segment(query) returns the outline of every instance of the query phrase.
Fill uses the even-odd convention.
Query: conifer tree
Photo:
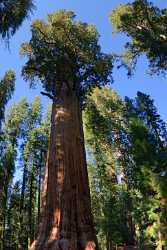
[[[8,207],[7,222],[8,228],[6,234],[6,249],[9,249],[14,250],[18,249],[19,243],[19,232],[20,228],[19,219],[19,215],[20,197],[20,185],[18,181],[14,184],[14,185],[11,191],[11,194]]]
[[[0,84],[0,134],[1,132],[1,125],[4,118],[5,108],[6,105],[10,99],[14,91],[15,85],[15,74],[12,70],[8,70],[10,71],[7,71],[3,79],[1,79]]]
[[[87,93],[95,86],[99,86],[104,85],[111,81],[112,61],[110,56],[102,53],[98,40],[99,36],[94,26],[83,23],[75,20],[75,14],[69,11],[61,10],[52,14],[48,15],[48,22],[37,20],[32,23],[32,36],[30,41],[22,45],[22,52],[28,59],[23,69],[23,76],[33,84],[35,79],[39,79],[45,91],[44,93],[53,99],[50,139],[44,184],[42,210],[37,237],[30,249],[38,250],[43,249],[85,249],[83,250],[95,249],[95,242],[96,240],[91,209],[84,143],[82,124],[81,106],[85,101],[85,93]]]
[[[23,249],[28,249],[28,245],[34,238],[34,234],[39,215],[41,192],[41,187],[44,174],[44,166],[46,159],[46,155],[48,144],[48,140],[50,124],[50,111],[49,108],[44,118],[42,116],[42,109],[40,99],[39,97],[35,97],[30,105],[24,98],[16,104],[11,105],[6,116],[6,119],[2,126],[3,136],[0,145],[1,152],[0,159],[0,224],[1,222],[0,231],[0,249],[10,249],[14,250]],[[24,173],[20,177],[19,182],[13,183],[15,173],[18,180],[18,171]],[[17,204],[15,204],[15,198],[17,195]]]
[[[93,205],[95,217],[99,240],[102,249],[111,249],[118,244],[123,244],[130,245],[134,244],[134,226],[132,221],[130,201],[128,191],[128,185],[127,173],[130,165],[128,147],[127,126],[125,116],[125,107],[124,103],[115,91],[109,88],[104,87],[104,88],[94,90],[92,95],[88,99],[84,115],[85,132],[86,144],[91,153],[89,158],[91,159],[90,173],[91,191],[93,194]]]
[[[155,245],[159,249],[163,249],[166,243],[166,230],[165,224],[166,218],[165,214],[167,202],[163,187],[166,185],[166,143],[166,135],[167,133],[164,122],[160,118],[153,101],[148,95],[138,92],[136,99],[134,101],[126,99],[129,117],[128,118],[130,128],[131,148],[130,152],[133,158],[134,164],[133,168],[131,168],[131,188],[133,203],[134,217],[139,230],[138,233],[138,240],[142,248],[145,244]]]
[[[151,73],[157,74],[166,72],[167,66],[167,30],[166,26],[167,20],[167,9],[161,9],[156,6],[148,0],[135,0],[135,1],[124,4],[119,5],[116,9],[111,12],[110,19],[113,26],[114,32],[119,32],[124,33],[131,39],[124,46],[125,50],[122,54],[120,58],[123,59],[122,64],[129,70],[129,74],[131,74],[135,68],[138,59],[141,55],[145,55],[148,59],[149,63],[149,69]]]
[[[17,153],[18,140],[20,133],[21,128],[25,117],[26,112],[26,105],[25,98],[18,103],[18,104],[10,108],[8,113],[4,124],[3,125],[2,133],[3,135],[2,140],[0,143],[1,150],[0,159],[0,176],[1,180],[0,185],[0,206],[1,204],[0,212],[0,218],[2,227],[1,230],[0,235],[1,241],[0,239],[0,244],[2,244],[2,248],[5,248],[6,241],[5,243],[4,239],[6,231],[7,210],[7,206],[10,194],[10,189],[15,170],[15,164]]]

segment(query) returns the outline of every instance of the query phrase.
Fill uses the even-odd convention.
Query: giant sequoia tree
[[[99,86],[104,85],[111,81],[112,61],[111,56],[102,53],[98,40],[99,36],[94,26],[83,23],[75,20],[75,16],[73,12],[61,10],[48,16],[48,22],[37,20],[32,23],[32,36],[30,41],[22,45],[22,52],[28,59],[23,69],[23,76],[34,85],[36,79],[40,80],[45,91],[43,94],[47,95],[53,99],[50,138],[43,192],[42,208],[37,237],[29,249],[34,250],[38,250],[51,249],[58,250],[62,249],[85,250],[95,249],[95,233],[91,211],[89,187],[88,181],[84,143],[81,108],[85,101],[85,93],[88,93],[95,86]]]

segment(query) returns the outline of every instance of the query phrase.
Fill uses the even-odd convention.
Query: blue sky
[[[10,103],[14,101],[18,101],[21,97],[26,96],[30,101],[34,95],[39,95],[40,91],[39,87],[35,90],[30,90],[27,83],[21,78],[21,68],[25,61],[26,60],[19,55],[19,49],[22,42],[27,41],[30,37],[30,27],[32,19],[38,18],[45,19],[47,14],[61,8],[75,11],[78,20],[90,23],[95,24],[100,35],[100,43],[104,52],[118,52],[123,49],[123,45],[127,38],[123,35],[112,35],[112,28],[108,17],[111,10],[120,4],[130,2],[125,0],[53,0],[36,0],[36,9],[29,19],[25,21],[22,26],[10,42],[10,50],[6,49],[4,44],[1,40],[0,47],[0,58],[1,62],[0,73],[0,77],[2,77],[6,70],[10,68],[15,69],[17,78],[15,94]],[[125,96],[134,97],[138,90],[151,95],[154,100],[159,112],[164,120],[167,121],[167,111],[166,107],[167,99],[167,79],[165,79],[161,76],[155,76],[151,77],[146,74],[147,61],[142,57],[138,64],[135,75],[132,79],[128,79],[125,71],[114,69],[114,82],[112,86],[123,98]],[[164,0],[153,0],[153,2],[160,7],[167,7]],[[44,105],[48,102],[47,97],[42,97]]]

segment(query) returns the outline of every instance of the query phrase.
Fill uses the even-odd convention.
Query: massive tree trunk
[[[82,124],[82,119],[79,101],[74,90],[70,90],[66,84],[63,84],[59,97],[53,101],[50,138],[47,163],[44,183],[42,205],[42,210],[37,237],[31,246],[29,250],[95,250],[95,234],[92,215],[91,213],[90,198],[86,160],[84,145],[84,140]]]

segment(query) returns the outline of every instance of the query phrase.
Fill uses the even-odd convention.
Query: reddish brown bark
[[[60,95],[57,100],[54,100],[52,110],[50,139],[44,184],[42,210],[38,233],[36,239],[31,246],[29,250],[95,250],[95,235],[90,203],[90,196],[87,170],[85,153],[81,111],[78,99],[74,91],[69,91],[65,83],[63,84]]]

